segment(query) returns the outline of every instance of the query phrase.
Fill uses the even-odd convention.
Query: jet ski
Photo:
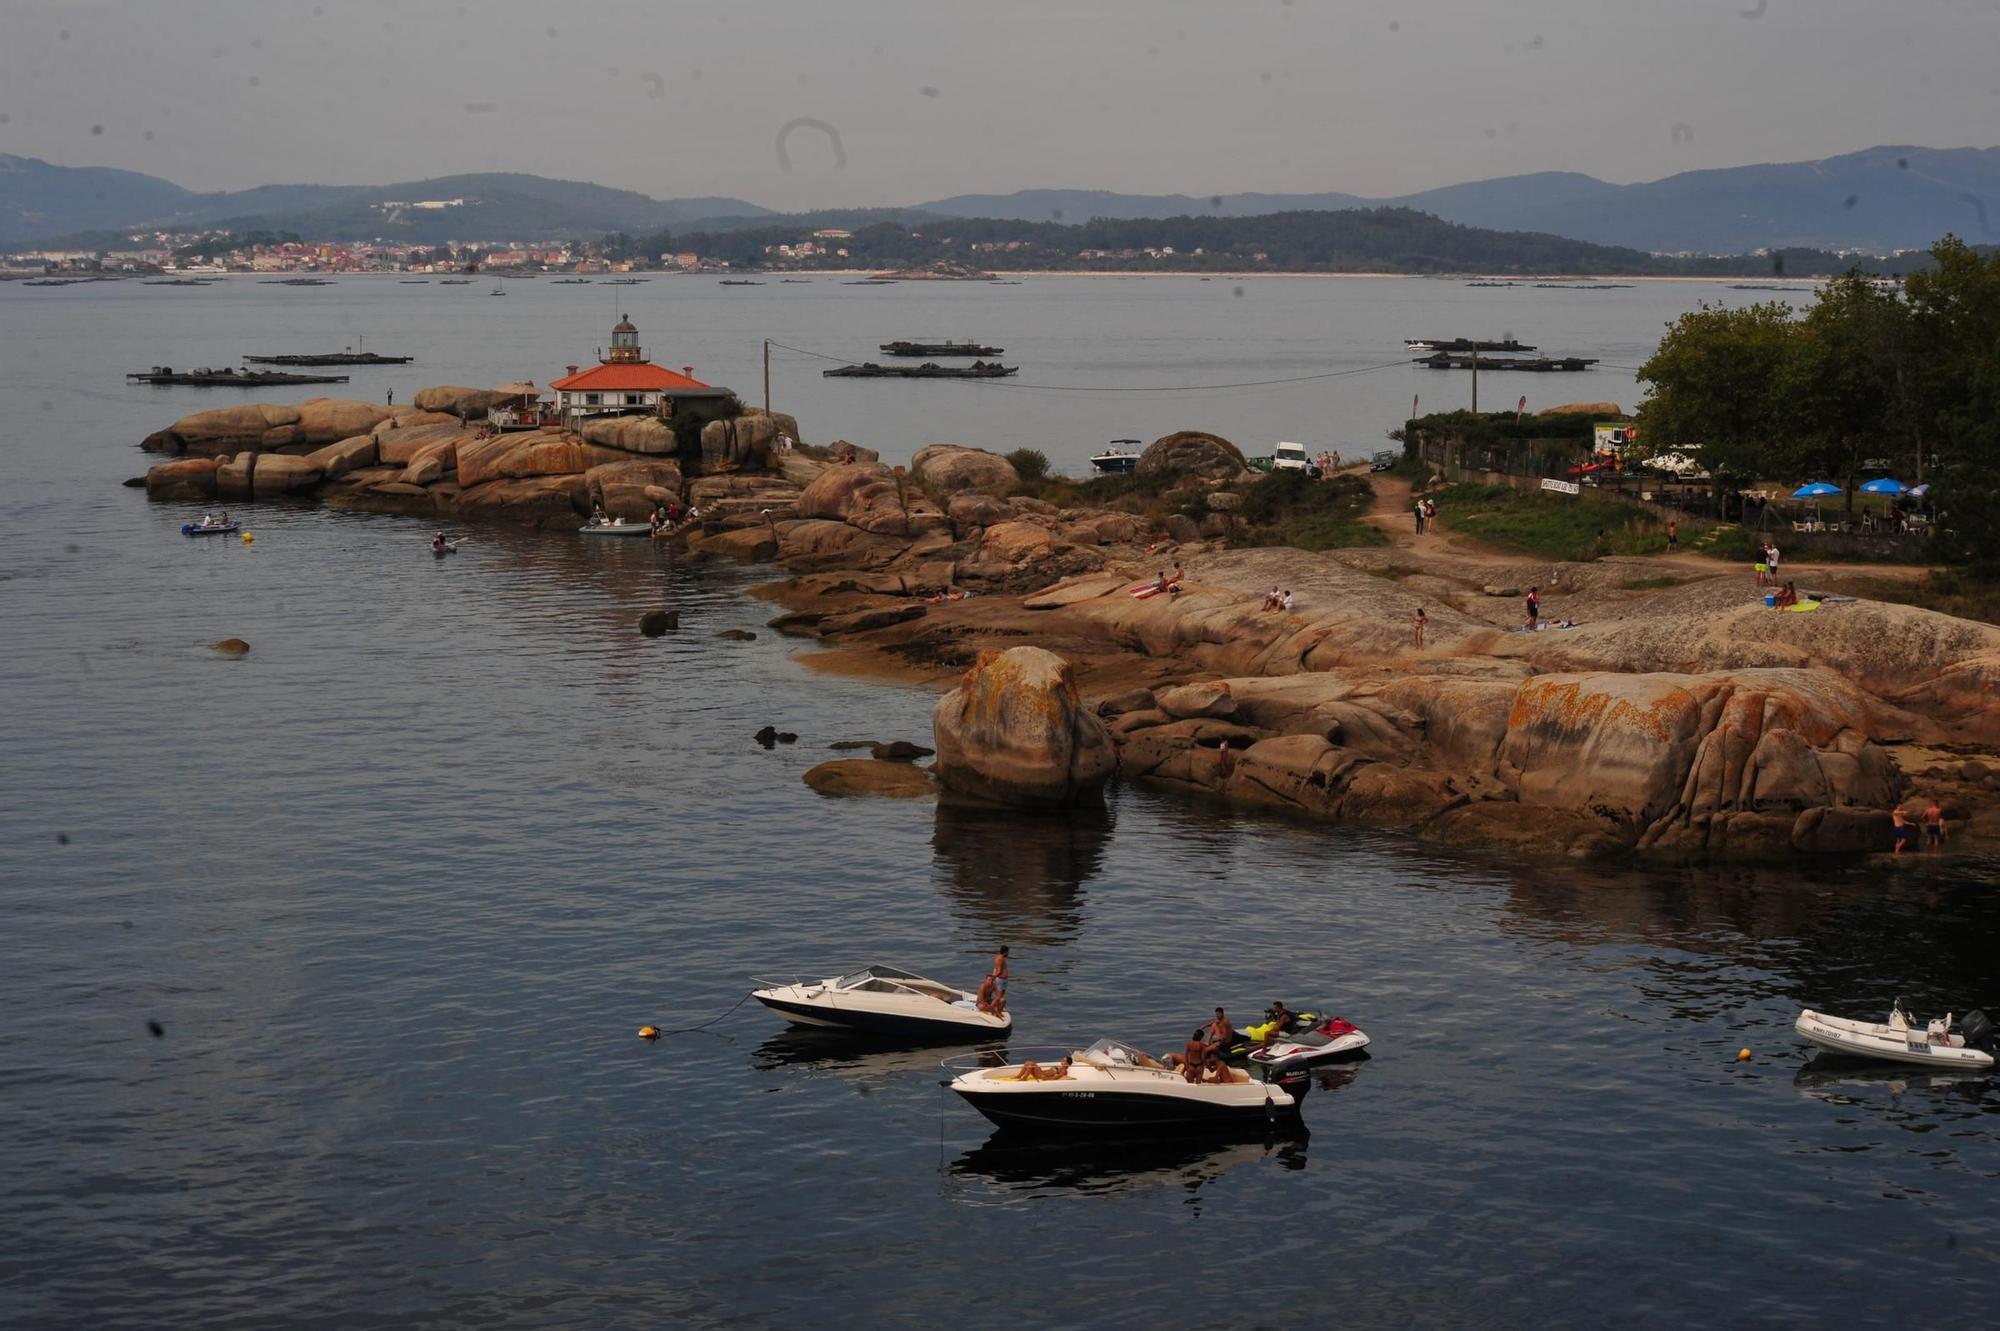
[[[1249,1052],[1248,1058],[1251,1063],[1279,1074],[1345,1056],[1362,1056],[1370,1041],[1367,1034],[1344,1019],[1328,1016],[1307,1030],[1293,1032],[1273,1038],[1269,1045]]]
[[[1262,1043],[1266,1034],[1276,1025],[1267,1008],[1266,1020],[1239,1029],[1235,1041],[1217,1051],[1226,1061],[1244,1062]],[[1315,1029],[1324,1018],[1322,1012],[1311,1010],[1290,1014],[1280,1035],[1301,1034]]]

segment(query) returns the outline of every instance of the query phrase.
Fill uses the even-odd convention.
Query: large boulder
[[[233,455],[218,458],[215,474],[216,495],[221,498],[246,500],[250,498],[254,471],[258,457],[256,451],[246,451]]]
[[[1143,451],[1135,468],[1139,475],[1157,475],[1204,481],[1231,481],[1245,476],[1249,469],[1243,454],[1235,445],[1216,435],[1198,431],[1183,431],[1161,437]]]
[[[462,489],[457,500],[455,512],[464,518],[489,518],[547,528],[575,528],[588,512],[587,490],[582,475],[549,475],[519,479],[494,480]]]
[[[452,385],[424,388],[416,394],[414,405],[421,410],[449,414],[463,421],[485,418],[491,407],[505,401],[510,395],[486,389]]]
[[[697,478],[687,486],[687,502],[706,518],[718,518],[725,523],[764,522],[767,514],[773,522],[794,517],[802,489],[783,477],[764,475],[716,475]]]
[[[970,492],[952,495],[947,507],[948,515],[955,531],[962,537],[975,528],[987,527],[1012,520],[1016,515],[1016,510],[1003,500],[984,493]]]
[[[896,798],[922,798],[936,793],[930,772],[906,762],[890,761],[873,758],[834,760],[822,763],[808,770],[801,779],[818,793],[831,796],[872,796]]]
[[[283,404],[253,403],[200,412],[183,417],[167,429],[148,437],[143,446],[149,451],[184,452],[213,456],[273,448],[296,442],[302,437],[296,426],[301,418],[298,408]]]
[[[403,483],[421,485],[434,484],[456,470],[458,448],[463,436],[452,434],[423,445],[415,451],[400,479]]]
[[[592,503],[601,503],[609,514],[631,520],[644,520],[660,502],[649,493],[671,494],[677,499],[683,483],[679,467],[670,460],[634,459],[627,461],[603,463],[590,467],[583,475]]]
[[[145,478],[147,495],[151,498],[166,500],[204,500],[212,498],[217,494],[216,474],[218,459],[211,457],[192,457],[162,463],[149,468]]]
[[[323,472],[307,458],[280,454],[266,454],[257,459],[251,483],[253,497],[261,500],[302,493],[315,489],[322,479]]]
[[[325,478],[331,482],[355,470],[374,466],[378,460],[377,443],[372,434],[361,434],[326,445],[306,455],[305,460],[320,468]]]
[[[1006,805],[1064,806],[1096,799],[1115,768],[1116,758],[1105,724],[1082,704],[1069,662],[1038,647],[1015,647],[999,653],[983,653],[954,689],[938,701],[933,714],[937,776],[947,789],[962,795]]]
[[[586,421],[581,428],[582,438],[594,444],[627,452],[651,456],[670,456],[679,453],[679,444],[673,430],[656,416],[635,415],[602,417]]]
[[[296,423],[304,444],[320,445],[372,432],[379,424],[394,417],[393,408],[371,402],[323,398],[310,398],[298,406]]]
[[[1020,487],[1020,478],[1014,466],[1004,457],[982,449],[946,443],[930,444],[916,452],[912,460],[911,472],[933,490],[949,495],[973,492],[999,497],[1008,496]]]
[[[893,493],[894,477],[888,468],[878,463],[868,462],[829,466],[803,488],[797,503],[798,515],[803,518],[819,518],[844,522],[859,505],[858,494],[875,492],[877,487],[887,484]]]
[[[708,470],[735,469],[768,466],[774,454],[779,426],[774,418],[758,413],[711,421],[703,426],[701,433],[701,453],[703,467]]]
[[[887,535],[913,536],[949,528],[948,519],[915,485],[905,482],[900,488],[892,471],[877,463],[858,463],[829,468],[800,493],[796,511],[803,517],[843,521],[862,530]]]
[[[551,432],[533,432],[491,437],[460,444],[456,459],[460,483],[469,486],[500,479],[518,479],[535,476],[582,474],[594,462],[616,459],[616,454],[609,455],[566,434]]]
[[[459,421],[448,418],[445,423],[429,423],[405,425],[392,424],[375,432],[377,460],[381,465],[407,467],[420,451],[442,440],[455,440],[462,444],[470,442],[470,434]]]

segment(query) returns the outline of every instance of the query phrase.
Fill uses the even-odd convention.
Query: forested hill
[[[1737,275],[1764,278],[1838,273],[1851,266],[1851,259],[1820,251],[1785,251],[1773,255],[1689,258],[1666,257],[1541,233],[1497,231],[1458,225],[1407,208],[1300,211],[1249,217],[1186,217],[1091,221],[1079,225],[973,218],[877,223],[856,229],[851,238],[828,243],[848,252],[795,259],[774,258],[770,248],[809,240],[812,228],[796,224],[772,224],[718,232],[663,233],[622,243],[634,255],[691,249],[739,267],[893,268],[950,260],[989,270],[1470,273],[1499,275],[1584,274],[1611,276]],[[1899,271],[1894,260],[1875,265],[1880,271]]]

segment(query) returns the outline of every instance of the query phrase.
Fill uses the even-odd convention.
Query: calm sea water
[[[682,568],[649,547],[483,530],[452,560],[431,559],[420,522],[269,505],[250,510],[251,546],[179,537],[186,512],[120,487],[144,432],[231,394],[124,388],[123,370],[335,346],[357,334],[420,365],[355,373],[354,396],[557,371],[602,341],[617,294],[658,356],[755,396],[762,337],[847,355],[897,335],[995,340],[1033,384],[1229,383],[1391,361],[1409,334],[1502,333],[1635,365],[1661,321],[1720,287],[1565,293],[1422,282],[1054,280],[991,288],[720,287],[686,278],[633,288],[403,286],[0,289],[6,484],[0,487],[0,1003],[0,1324],[12,1326],[1291,1325],[1990,1325],[2000,1291],[2000,1097],[1989,1080],[1810,1066],[1789,1025],[1802,1004],[1858,1014],[1994,1002],[2000,914],[1986,864],[1805,872],[1611,870],[1447,854],[1394,837],[1259,818],[1119,788],[1102,817],[1036,818],[816,797],[797,778],[838,739],[926,738],[930,695],[809,673],[803,644],[765,632],[750,570]],[[880,959],[971,982],[997,943],[1013,945],[1018,1032],[1029,1045],[1117,1035],[1168,1048],[1214,1004],[1326,1001],[1370,1031],[1377,1056],[1308,1098],[1306,1143],[1120,1152],[1011,1149],[940,1088],[936,1053],[865,1052],[791,1036],[758,1010],[646,1046],[634,1028],[702,1023],[731,1009],[754,973],[824,973]],[[773,394],[817,440],[841,435],[900,456],[929,439],[1043,448],[1073,467],[1106,438],[1199,424],[1241,441],[1362,442],[1464,377],[1401,369],[1274,389],[1172,395],[825,381],[798,359],[780,364]],[[1522,386],[1530,395],[1630,398],[1630,378],[1607,372]],[[653,605],[681,610],[679,634],[647,642],[632,621]],[[766,752],[750,736],[767,722],[801,739]],[[241,661],[205,649],[229,634],[254,644]]]

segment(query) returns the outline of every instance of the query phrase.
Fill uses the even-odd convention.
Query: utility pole
[[[765,339],[763,343],[763,370],[764,408],[767,418],[771,413],[770,372],[770,354],[771,344],[769,339]]]

